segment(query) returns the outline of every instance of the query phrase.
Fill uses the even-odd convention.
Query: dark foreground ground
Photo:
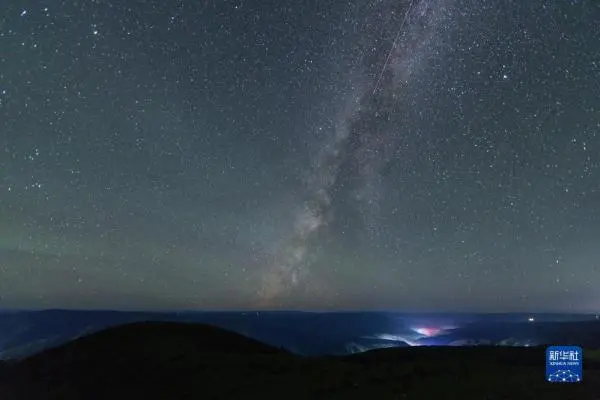
[[[250,399],[479,399],[600,399],[600,358],[598,353],[587,352],[583,382],[579,384],[551,384],[544,381],[544,348],[502,348],[498,347],[446,348],[403,348],[379,350],[346,357],[303,358],[230,332],[204,325],[148,322],[112,328],[17,362],[0,364],[0,400],[23,399]]]

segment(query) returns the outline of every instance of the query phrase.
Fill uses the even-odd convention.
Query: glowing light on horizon
[[[418,327],[413,329],[415,332],[419,334],[424,336],[431,337],[439,335],[443,330],[444,329],[429,327]]]

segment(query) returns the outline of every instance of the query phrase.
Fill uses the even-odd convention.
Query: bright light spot
[[[529,317],[528,320],[530,322],[534,322],[535,320],[535,318],[533,317]]]
[[[424,327],[418,327],[413,329],[415,332],[425,336],[430,337],[438,335],[441,331],[442,330],[438,328]]]
[[[24,16],[27,14],[27,10],[23,10],[20,15],[23,17]]]

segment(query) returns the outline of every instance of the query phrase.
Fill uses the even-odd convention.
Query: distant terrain
[[[564,314],[436,314],[384,312],[267,312],[263,311],[217,312],[134,312],[45,310],[41,311],[0,311],[0,361],[24,357],[67,342],[73,339],[114,326],[141,321],[161,321],[202,323],[220,327],[252,338],[261,342],[304,356],[345,355],[380,348],[429,345],[472,346],[488,345],[509,346],[532,346],[548,344],[575,344],[590,348],[600,348],[600,321],[596,315]]]
[[[600,399],[600,361],[595,353],[584,361],[584,381],[578,384],[551,384],[544,381],[544,348],[486,346],[464,347],[409,347],[374,350],[352,355],[311,357],[297,355],[232,332],[206,325],[171,322],[138,322],[104,330],[22,359],[0,363],[0,399],[41,399],[48,400],[93,399],[259,399],[534,399]]]

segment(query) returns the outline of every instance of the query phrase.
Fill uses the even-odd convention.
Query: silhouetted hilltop
[[[600,399],[600,368],[587,359],[583,383],[575,385],[550,384],[544,381],[544,348],[468,347],[417,347],[374,350],[357,355],[313,358],[302,357],[261,343],[238,334],[207,325],[161,322],[140,322],[101,331],[19,361],[0,364],[0,400],[39,399],[170,399],[357,399],[520,399],[540,397],[546,399]]]
[[[49,358],[66,358],[75,356],[89,358],[94,357],[126,357],[146,354],[150,351],[157,356],[162,355],[163,351],[170,354],[177,353],[212,353],[225,354],[229,353],[242,354],[263,354],[284,353],[284,351],[239,334],[209,325],[173,322],[146,321],[132,323],[114,327],[76,339],[68,343],[22,360],[22,364],[36,363]]]
[[[145,398],[152,397],[154,393],[170,392],[182,388],[194,388],[196,384],[209,385],[214,382],[222,382],[229,376],[251,376],[254,367],[266,362],[266,367],[278,364],[277,357],[286,360],[294,357],[287,352],[264,344],[236,333],[207,325],[166,322],[139,322],[107,329],[42,352],[17,362],[10,363],[0,383],[0,398],[52,398],[57,389],[56,398],[114,398],[114,389],[123,390],[138,399],[138,393],[144,393]],[[226,386],[220,389],[225,393],[229,392]]]

